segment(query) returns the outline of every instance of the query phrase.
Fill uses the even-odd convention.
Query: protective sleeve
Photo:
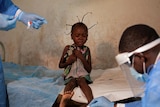
[[[140,101],[133,101],[135,102],[126,103],[125,106],[126,107],[142,107],[142,102]]]
[[[13,15],[14,16],[19,8],[15,5],[14,4],[11,0],[0,0],[0,13],[8,15]]]
[[[160,84],[159,86],[160,82],[160,59],[154,66],[150,72],[149,74],[149,78],[146,84],[146,88],[144,97],[142,99],[142,103],[143,107],[160,107]]]
[[[0,59],[0,107],[6,107],[6,96],[7,98],[6,94],[6,90],[5,83],[3,70],[1,58]]]

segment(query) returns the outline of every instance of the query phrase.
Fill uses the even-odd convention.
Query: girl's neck
[[[72,44],[77,48],[83,49],[84,45],[82,46],[77,46],[76,44]]]

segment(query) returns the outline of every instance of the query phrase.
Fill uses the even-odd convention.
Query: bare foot
[[[63,95],[60,103],[60,107],[65,107],[67,102],[67,101],[71,99],[74,93],[73,91],[66,91]]]
[[[65,102],[66,101],[71,99],[74,93],[73,91],[67,91],[63,94],[62,98]]]

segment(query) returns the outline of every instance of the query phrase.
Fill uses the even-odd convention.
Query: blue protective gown
[[[149,78],[147,82],[146,83],[145,92],[144,92],[145,94],[143,98],[142,97],[142,101],[136,102],[125,104],[125,107],[160,107],[160,58],[157,63],[156,63],[152,69],[149,74]]]
[[[0,107],[6,107],[6,99],[7,101],[6,90],[5,83],[3,70],[1,58],[0,59]]]
[[[15,5],[13,3],[11,0],[0,0],[0,13],[9,15],[13,15],[14,16],[16,12],[19,8]]]
[[[145,95],[143,99],[142,100],[142,107],[160,107],[160,59],[155,66],[151,71],[149,75],[149,80],[146,85]]]
[[[0,13],[3,14],[10,15],[14,16],[16,12],[19,8],[13,4],[14,3],[10,0],[0,0]],[[6,102],[7,98],[5,97],[7,97],[6,92],[6,87],[5,86],[4,75],[3,71],[2,62],[0,58],[0,107],[6,107],[7,106]]]

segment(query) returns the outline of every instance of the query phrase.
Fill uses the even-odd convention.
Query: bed
[[[10,62],[5,62],[5,50],[4,46],[2,42],[0,42],[0,51],[3,63],[3,65],[5,80],[7,86],[7,90],[9,102],[9,106],[12,107],[58,107],[60,102],[64,87],[64,82],[62,77],[63,71],[63,69],[53,70],[47,69],[46,67],[42,66],[24,66]],[[92,70],[91,75],[93,82],[90,86],[93,92],[94,99],[95,98],[101,96],[106,96],[109,100],[114,101],[123,101],[120,99],[125,99],[129,97],[133,97],[133,94],[122,72],[119,67],[116,67],[112,68],[103,70],[101,69]],[[74,89],[74,94],[68,106],[71,107],[77,107],[82,105],[88,101],[86,99],[79,87],[78,87]]]
[[[7,83],[7,88],[9,103],[10,107],[58,107],[63,91],[64,88],[62,75],[63,71],[62,69],[56,70],[52,70],[45,68],[47,67],[39,66],[21,66],[21,65],[10,62],[3,62],[3,66],[4,70],[6,85]],[[124,76],[119,67],[114,67],[116,68],[112,68],[104,70],[99,69],[95,70],[92,70],[91,77],[93,81],[93,84],[89,84],[93,92],[94,97],[104,96],[108,98],[109,100],[114,101],[115,101],[128,98],[133,96],[132,92]],[[86,103],[87,101],[84,95],[80,89],[81,88],[75,88],[74,90],[74,94],[71,100],[71,105],[77,106]]]

